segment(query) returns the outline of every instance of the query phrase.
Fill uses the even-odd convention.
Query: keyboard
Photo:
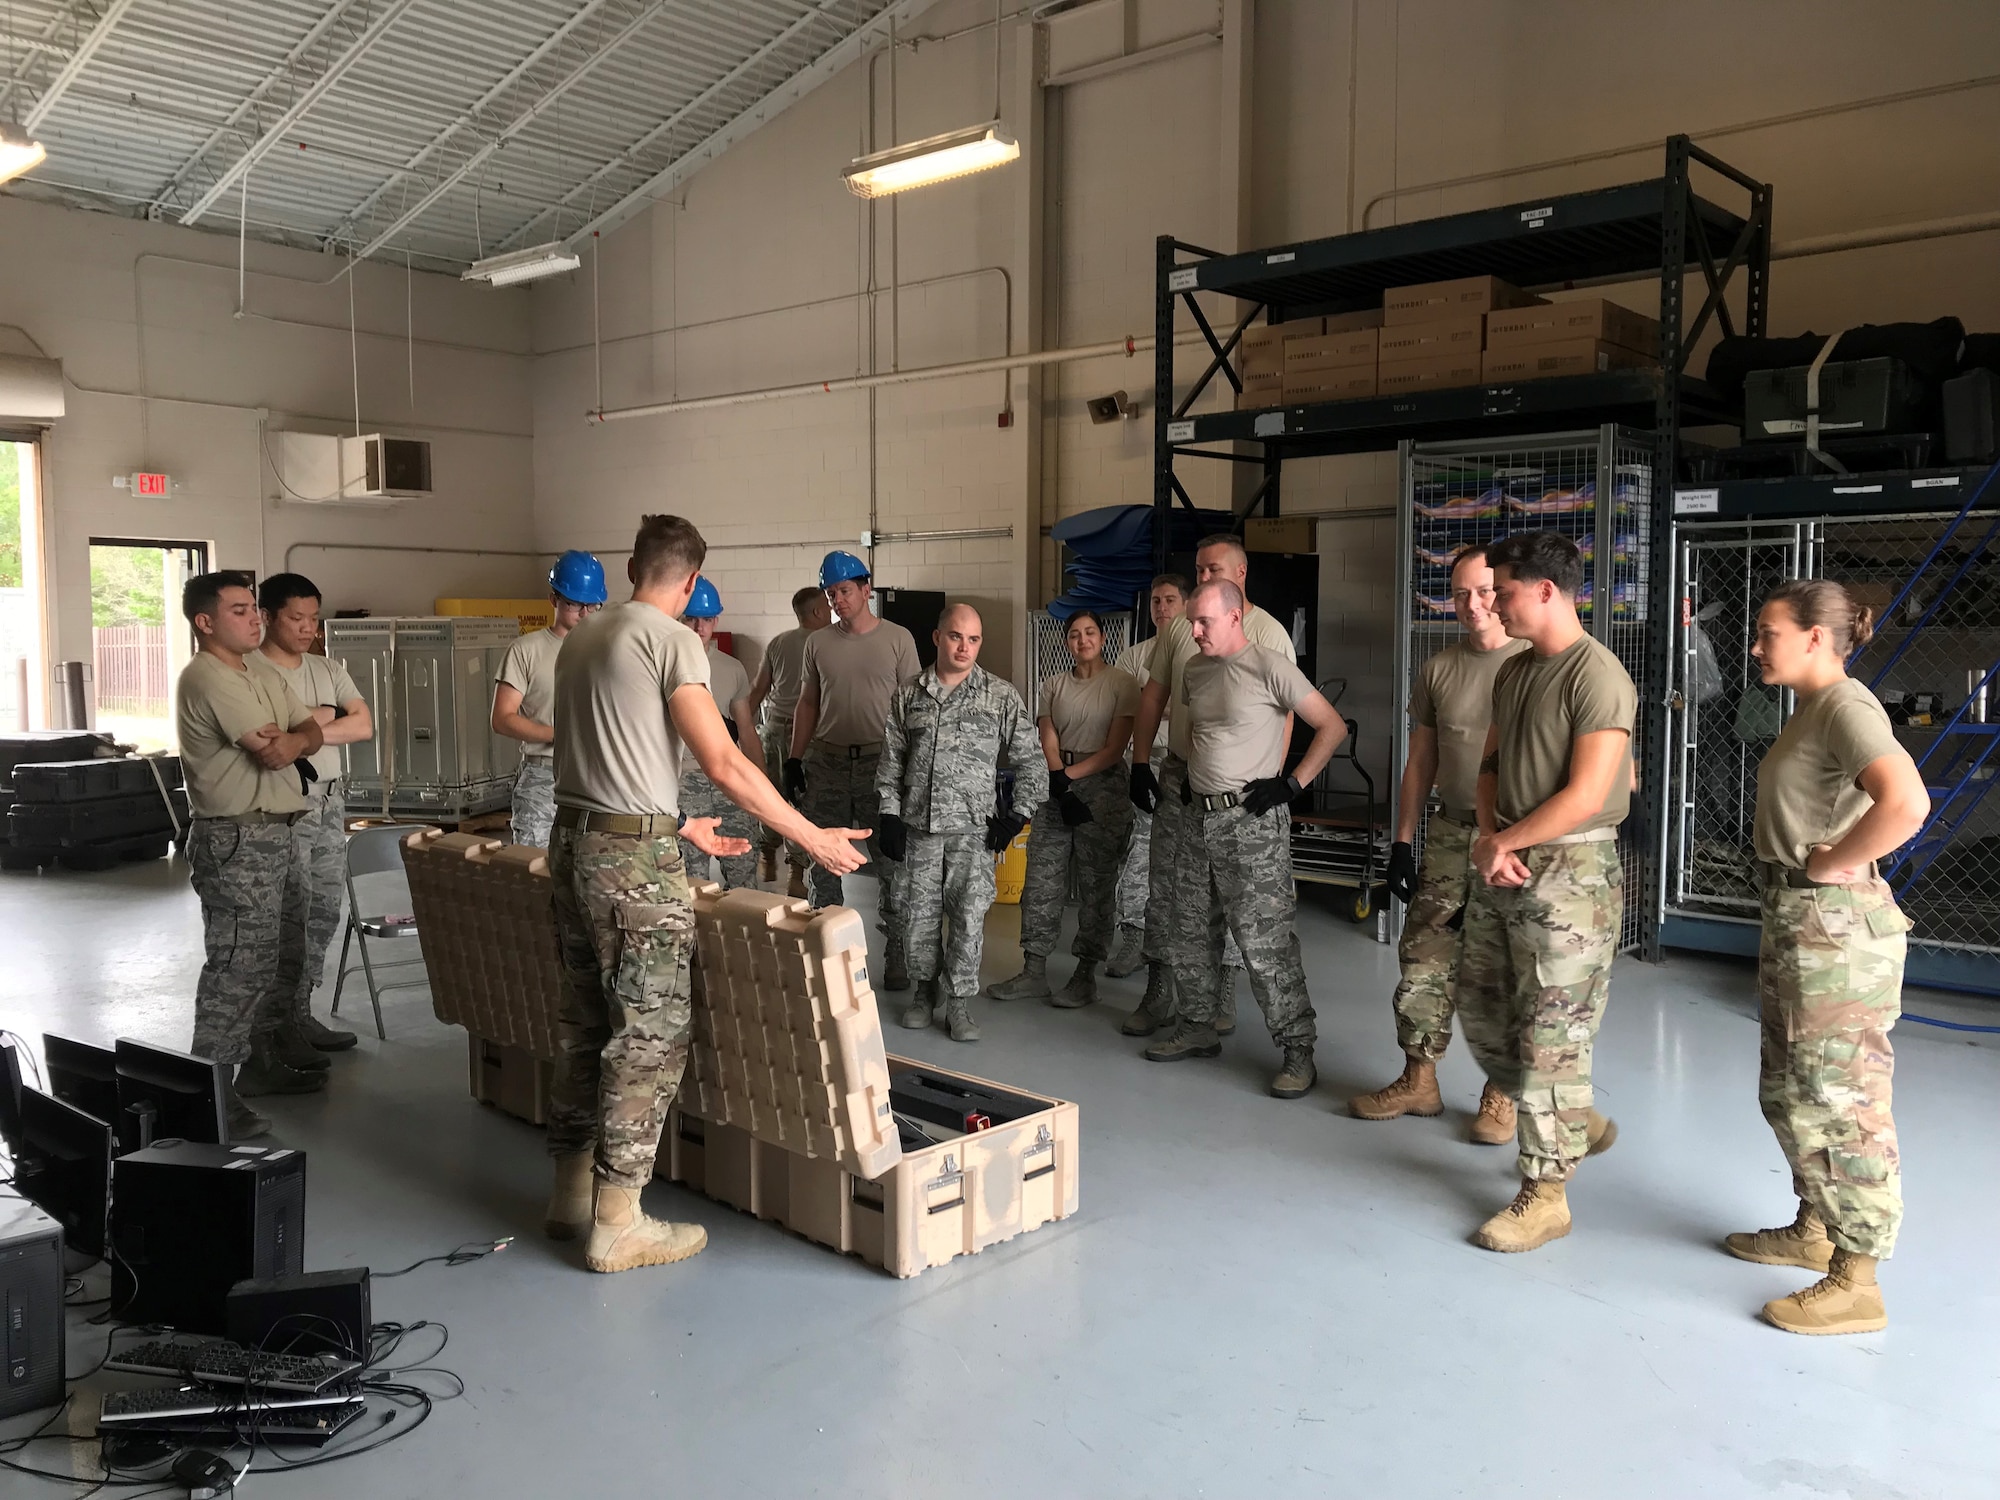
[[[196,1387],[183,1386],[107,1393],[102,1397],[100,1425],[113,1426],[167,1419],[228,1414],[254,1422],[273,1412],[311,1411],[361,1400],[358,1392],[349,1387],[311,1395],[289,1394],[252,1397]]]
[[[239,1386],[258,1390],[314,1394],[339,1381],[352,1378],[361,1368],[361,1362],[332,1356],[305,1356],[260,1352],[223,1340],[195,1342],[151,1341],[118,1351],[105,1363],[105,1368],[121,1372],[163,1375],[203,1384]]]
[[[221,1408],[208,1411],[190,1409],[203,1404],[200,1392],[166,1390],[106,1394],[99,1429],[109,1455],[119,1450],[121,1441],[142,1443],[161,1439],[272,1443],[322,1445],[364,1415],[367,1402],[356,1392],[322,1398],[305,1398],[276,1405],[227,1405],[210,1398],[205,1404]],[[122,1409],[124,1397],[157,1398],[160,1408],[149,1412]],[[115,1461],[146,1462],[136,1454]]]

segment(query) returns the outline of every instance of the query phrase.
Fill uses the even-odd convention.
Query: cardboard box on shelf
[[[1366,365],[1337,369],[1313,370],[1288,374],[1283,389],[1283,404],[1292,405],[1365,398],[1377,394],[1377,366],[1372,362]]]
[[[1285,340],[1292,337],[1315,336],[1324,331],[1324,319],[1308,318],[1277,324],[1254,324],[1245,330],[1239,344],[1239,369],[1242,374],[1282,372]]]
[[[1247,550],[1255,552],[1282,553],[1315,553],[1317,549],[1315,519],[1307,516],[1253,517],[1246,520],[1244,527],[1244,542]]]
[[[1235,404],[1238,410],[1259,409],[1282,404],[1285,398],[1283,375],[1276,372],[1266,373],[1258,372],[1242,375],[1242,390],[1237,393]]]
[[[1339,314],[1329,314],[1323,319],[1325,332],[1330,334],[1382,328],[1384,321],[1384,308],[1378,307]]]
[[[1448,353],[1469,353],[1476,358],[1483,347],[1484,333],[1482,316],[1473,314],[1438,319],[1426,322],[1385,327],[1378,335],[1379,357],[1383,362],[1432,357]]]
[[[1480,384],[1481,380],[1481,356],[1477,349],[1395,361],[1383,360],[1378,367],[1377,395],[1386,396]]]
[[[1489,350],[1518,347],[1572,339],[1595,339],[1657,357],[1659,345],[1659,321],[1600,297],[1492,312],[1486,319],[1486,345]]]
[[[1302,372],[1320,370],[1345,370],[1360,366],[1373,366],[1377,360],[1380,331],[1376,329],[1363,329],[1288,338],[1284,345],[1284,370],[1287,383]]]
[[[1582,338],[1518,346],[1487,351],[1483,363],[1482,383],[1493,384],[1654,366],[1658,361],[1638,351],[1594,339]]]
[[[1476,314],[1536,304],[1542,300],[1494,276],[1475,276],[1387,289],[1384,295],[1385,327],[1434,321],[1448,317]]]

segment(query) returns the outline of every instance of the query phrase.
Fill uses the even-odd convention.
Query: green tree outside
[[[164,556],[162,549],[124,546],[93,546],[91,550],[92,604],[93,626],[100,627],[164,623],[165,615],[163,574]]]
[[[19,471],[17,445],[0,442],[0,588],[23,587]]]

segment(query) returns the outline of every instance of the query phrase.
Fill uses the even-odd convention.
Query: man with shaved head
[[[1048,774],[1034,718],[1013,686],[977,667],[984,626],[976,609],[957,603],[944,609],[934,633],[937,661],[895,692],[886,722],[876,780],[880,811],[875,837],[892,868],[914,998],[899,1020],[909,1029],[927,1029],[939,1007],[953,1041],[970,1042],[980,1038],[968,1004],[979,991],[984,919],[996,896],[993,854],[1005,848],[1026,824],[1025,816],[997,808],[996,773],[1003,748],[1015,772],[1014,807],[1037,807],[1047,798]]]

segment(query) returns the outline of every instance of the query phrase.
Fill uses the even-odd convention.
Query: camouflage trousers
[[[1220,1007],[1219,973],[1225,962],[1225,935],[1234,935],[1253,993],[1275,1042],[1310,1046],[1316,1039],[1316,1016],[1307,993],[1295,923],[1296,899],[1290,843],[1290,818],[1280,809],[1254,818],[1239,807],[1205,813],[1197,804],[1185,808],[1179,836],[1181,878],[1177,890],[1172,968],[1179,1015],[1193,1024],[1213,1024]]]
[[[1168,752],[1153,765],[1159,789],[1157,807],[1151,818],[1147,899],[1145,907],[1143,953],[1148,963],[1173,963],[1174,936],[1191,922],[1199,927],[1199,915],[1183,920],[1175,911],[1182,870],[1180,855],[1183,827],[1192,815],[1189,805],[1181,801],[1188,773],[1185,759]],[[1233,931],[1226,933],[1223,963],[1234,968],[1244,964]]]
[[[818,827],[874,828],[879,818],[880,799],[874,787],[880,751],[851,756],[846,748],[813,741],[803,762],[808,784],[800,811]],[[903,929],[898,917],[898,881],[880,856],[876,839],[870,837],[866,846],[870,861],[857,873],[878,876],[881,926],[886,935],[886,962],[893,967],[903,956]],[[813,908],[843,904],[841,878],[813,863],[807,873]]]
[[[1120,927],[1144,928],[1149,891],[1150,853],[1153,816],[1134,807],[1130,839],[1118,872],[1115,899],[1116,924]]]
[[[185,842],[192,882],[202,908],[205,960],[197,984],[191,1053],[233,1065],[248,1060],[254,1041],[271,1033],[290,1013],[293,991],[286,989],[281,971],[285,951],[303,951],[307,915],[303,884],[291,878],[297,855],[293,829],[288,823],[241,823],[225,818],[192,819]]]
[[[309,796],[309,808],[292,826],[294,853],[288,878],[300,889],[287,893],[287,903],[301,905],[305,912],[297,947],[288,943],[281,956],[279,988],[291,997],[289,1015],[303,1021],[310,1013],[311,1001],[321,983],[329,947],[342,928],[347,843],[344,798],[337,784],[322,797]]]
[[[1021,948],[1024,953],[1046,957],[1054,950],[1073,870],[1079,895],[1078,924],[1070,951],[1088,966],[1104,959],[1110,950],[1119,866],[1129,840],[1134,809],[1129,796],[1129,779],[1122,763],[1071,784],[1091,813],[1091,821],[1073,828],[1065,824],[1055,801],[1045,802],[1032,819],[1027,848],[1027,867],[1021,899]]]
[[[689,1059],[695,921],[679,841],[672,835],[625,835],[557,828],[549,859],[557,941],[562,969],[559,1049],[549,1111],[548,1149],[557,1158],[596,1150],[596,1176],[612,1186],[641,1190],[651,1178],[662,1128]]]
[[[1894,1059],[1888,1033],[1899,1016],[1908,924],[1885,882],[1876,878],[1851,886],[1799,890],[1767,886],[1762,897],[1762,935],[1758,973],[1761,1008],[1760,1103],[1791,1168],[1796,1196],[1818,1210],[1835,1245],[1859,1254],[1886,1259],[1893,1251],[1902,1215],[1899,1150],[1891,1109]]]
[[[725,796],[704,771],[693,765],[682,771],[679,789],[680,812],[683,818],[718,817],[718,834],[750,842],[750,851],[737,856],[713,857],[725,889],[757,888],[757,849],[763,825]],[[690,879],[706,880],[711,856],[689,846],[687,852],[693,867]]]
[[[910,977],[915,985],[943,977],[940,994],[970,998],[979,992],[985,917],[996,895],[995,856],[986,848],[984,827],[936,832],[908,831],[905,861],[891,865]]]
[[[1434,1062],[1444,1057],[1452,1036],[1453,992],[1458,972],[1461,933],[1448,925],[1465,908],[1472,871],[1468,854],[1477,829],[1434,813],[1427,822],[1416,897],[1407,910],[1398,950],[1401,977],[1393,997],[1398,1045],[1406,1055]]]
[[[511,830],[513,842],[518,845],[547,848],[555,815],[553,757],[524,757],[518,768],[512,795]]]
[[[782,789],[784,784],[782,775],[783,761],[788,758],[793,722],[790,716],[782,717],[768,714],[760,732],[766,772],[774,787]],[[795,844],[782,839],[775,831],[765,828],[761,846],[765,851],[776,851],[782,843],[786,849],[788,863],[802,871],[809,867],[810,861],[804,852]]]
[[[1609,970],[1616,953],[1623,907],[1623,875],[1615,840],[1539,845],[1519,853],[1531,875],[1519,888],[1491,887],[1474,872],[1470,879],[1454,1000],[1467,1042],[1493,1085],[1516,1101],[1520,1173],[1526,1179],[1566,1181],[1586,1152],[1594,1044],[1607,999]]]

